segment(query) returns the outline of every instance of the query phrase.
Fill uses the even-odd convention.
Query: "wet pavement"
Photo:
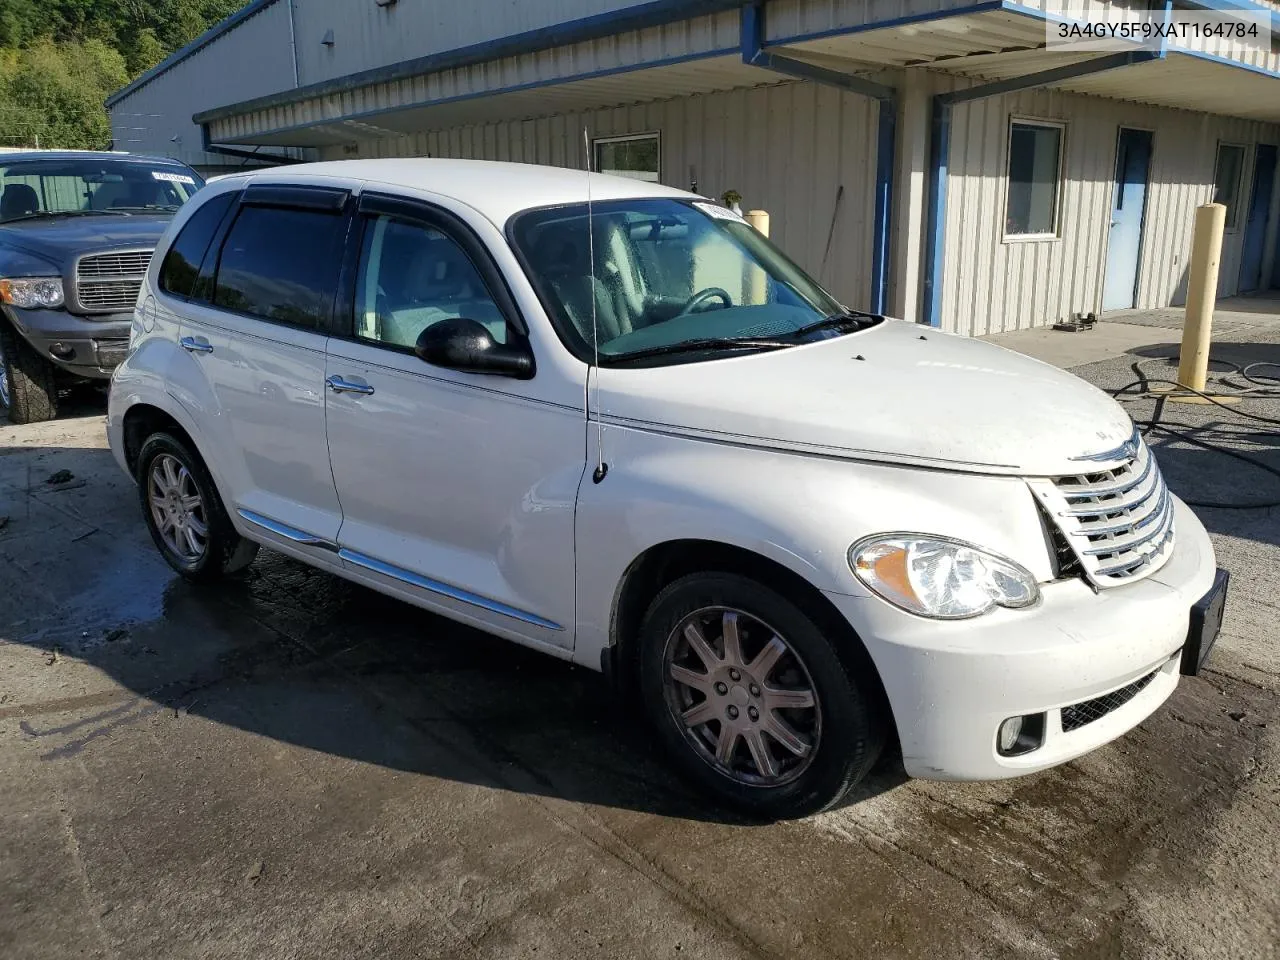
[[[141,522],[135,489],[107,453],[98,409],[45,426],[0,428],[0,596],[0,958],[81,957],[818,958],[835,957],[1270,957],[1280,948],[1280,510],[1201,510],[1235,587],[1208,674],[1183,681],[1169,703],[1122,740],[1056,770],[999,784],[907,782],[889,759],[848,807],[802,822],[759,826],[709,804],[671,774],[641,720],[619,708],[597,675],[469,630],[264,551],[243,580],[210,589],[179,582],[158,557]],[[1240,462],[1176,443],[1159,448],[1171,486],[1185,496],[1280,499],[1280,480]],[[1242,426],[1215,408],[1185,408],[1176,418],[1280,467],[1280,441],[1270,425]],[[1081,369],[1093,381],[1118,387],[1131,378],[1130,357]],[[1224,344],[1243,358],[1280,360],[1280,344]],[[1280,401],[1250,401],[1249,411],[1280,418]]]

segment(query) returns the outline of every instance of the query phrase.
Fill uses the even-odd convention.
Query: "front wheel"
[[[179,574],[193,581],[214,580],[247,567],[256,556],[258,545],[240,537],[230,520],[212,479],[202,460],[179,439],[167,433],[155,433],[146,440],[139,453],[136,478],[144,516],[153,540],[166,560]]]
[[[780,819],[805,816],[836,805],[872,767],[885,741],[885,722],[871,694],[872,680],[852,677],[833,640],[791,601],[761,584],[739,575],[701,572],[680,578],[661,591],[647,611],[640,633],[641,690],[649,714],[674,758],[699,784],[727,802],[757,816]]]
[[[11,422],[15,424],[37,423],[54,419],[57,415],[57,384],[55,366],[39,354],[25,341],[17,335],[4,319],[0,318],[0,407],[6,408]]]

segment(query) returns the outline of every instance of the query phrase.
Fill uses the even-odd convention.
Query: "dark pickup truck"
[[[115,153],[26,151],[0,154],[0,405],[14,424],[48,420],[56,416],[59,390],[79,380],[107,380],[127,351],[134,305],[155,245],[175,212],[205,182],[193,169],[177,161]]]

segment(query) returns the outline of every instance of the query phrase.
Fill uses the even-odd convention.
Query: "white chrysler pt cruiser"
[[[844,308],[741,218],[704,198],[646,182],[529,165],[412,159],[311,164],[227,177],[203,187],[175,218],[154,254],[136,309],[129,354],[112,381],[108,427],[113,455],[137,482],[144,518],[163,557],[185,577],[203,581],[244,569],[261,545],[489,632],[610,674],[636,699],[685,773],[724,800],[768,817],[802,816],[837,803],[896,739],[909,775],[947,779],[999,779],[1056,765],[1113,739],[1145,718],[1202,662],[1218,631],[1226,585],[1201,522],[1168,488],[1130,418],[1105,394],[1071,375],[992,345]]]

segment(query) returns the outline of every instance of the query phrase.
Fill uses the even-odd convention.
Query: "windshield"
[[[204,183],[195,172],[186,166],[87,157],[77,158],[21,160],[0,166],[0,223],[24,219],[94,213],[131,214],[145,212],[174,212]]]
[[[593,203],[593,233],[588,238],[586,203],[526,211],[512,220],[511,235],[538,292],[566,343],[585,361],[594,354],[592,304],[601,363],[616,362],[632,355],[663,353],[666,362],[707,358],[706,352],[679,352],[679,344],[743,339],[757,345],[765,338],[786,336],[846,310],[743,219],[716,204],[674,199],[635,199]],[[594,272],[588,249],[594,245]]]

